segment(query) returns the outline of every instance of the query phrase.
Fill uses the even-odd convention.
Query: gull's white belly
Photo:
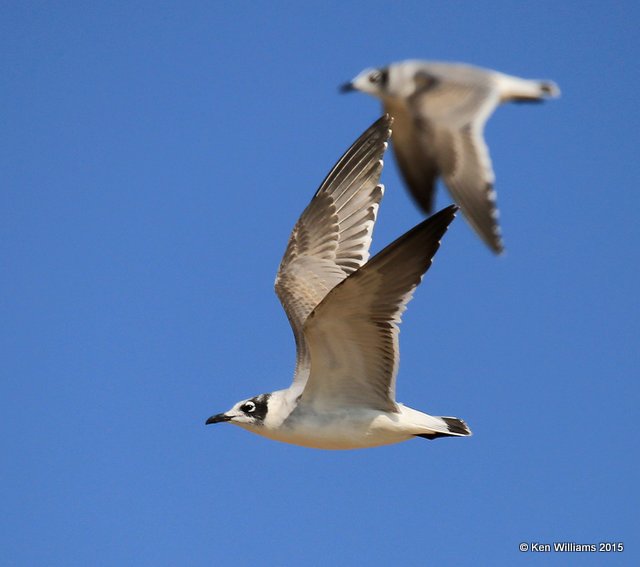
[[[270,427],[266,425],[259,427],[249,427],[239,424],[242,427],[265,437],[282,442],[314,448],[340,450],[373,447],[397,443],[413,437],[416,432],[415,427],[406,422],[403,415],[363,409],[354,409],[322,413],[303,413],[293,414],[277,427]]]

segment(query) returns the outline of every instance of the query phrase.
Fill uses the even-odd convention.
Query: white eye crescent
[[[251,413],[255,411],[256,407],[255,403],[250,401],[244,404],[241,409],[246,413]]]

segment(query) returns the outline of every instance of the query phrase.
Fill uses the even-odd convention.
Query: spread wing
[[[391,100],[385,103],[385,110],[394,117],[394,124],[392,140],[394,152],[399,169],[410,194],[420,209],[426,214],[432,213],[437,178],[439,174],[436,156],[432,151],[434,145],[425,139],[426,132],[417,128],[413,114],[404,102]]]
[[[448,140],[443,146],[443,153],[447,154],[443,159],[442,177],[455,202],[459,204],[468,221],[479,236],[496,253],[501,253],[504,248],[498,218],[498,212],[494,187],[494,175],[487,147],[482,134],[482,129],[475,124],[470,124],[457,131],[443,133],[442,138]]]
[[[441,239],[455,215],[457,207],[452,205],[424,221],[391,244],[333,289],[307,319],[304,330],[311,354],[311,372],[299,403],[322,407],[363,407],[396,412],[395,385],[399,359],[398,326],[401,321],[401,316],[439,247]]]
[[[329,291],[368,260],[372,233],[380,201],[383,194],[383,186],[378,183],[383,163],[382,159],[390,133],[391,117],[385,116],[374,123],[347,151],[332,169],[295,225],[292,232],[276,278],[275,289],[291,324],[297,346],[296,365],[293,386],[294,393],[304,387],[309,373],[309,350],[303,332],[304,321]]]
[[[483,131],[486,121],[500,101],[499,92],[489,80],[475,84],[432,77],[423,73],[423,84],[409,100],[408,105],[414,118],[415,136],[428,163],[435,161],[440,173],[455,202],[459,204],[468,221],[483,240],[494,252],[499,253],[503,248],[497,217],[498,215],[493,187],[494,175],[488,149],[483,137]],[[433,189],[409,185],[412,193],[429,191]]]

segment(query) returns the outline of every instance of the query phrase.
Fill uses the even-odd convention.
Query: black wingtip
[[[460,208],[459,206],[455,204],[452,204],[441,210],[444,211],[451,211],[454,217],[459,210]]]
[[[446,230],[455,217],[459,210],[459,206],[452,204],[437,212],[423,222],[429,221],[432,224],[440,224],[444,225],[444,229]]]

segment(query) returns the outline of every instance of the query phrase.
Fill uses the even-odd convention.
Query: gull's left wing
[[[330,172],[294,226],[276,278],[275,289],[288,317],[294,334],[297,350],[293,392],[301,391],[309,375],[309,354],[303,331],[304,323],[310,313],[334,287],[367,261],[371,239],[379,204],[383,194],[383,186],[378,183],[383,164],[382,159],[390,134],[391,118],[387,115],[377,120],[346,152]]]

